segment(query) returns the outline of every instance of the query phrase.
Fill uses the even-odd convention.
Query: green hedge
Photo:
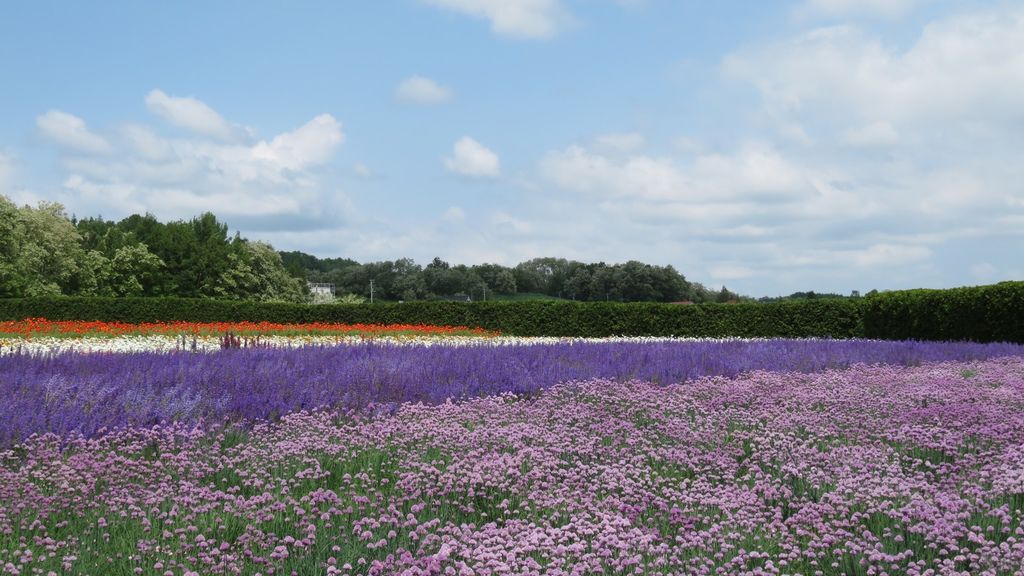
[[[1024,343],[1024,282],[1005,282],[996,285],[942,290],[910,290],[875,294],[859,300],[827,299],[771,303],[676,305],[671,304],[543,301],[495,302],[421,302],[349,305],[311,305],[168,298],[99,298],[69,297],[0,299],[0,321],[40,316],[54,320],[98,320],[130,322],[263,320],[283,323],[322,322],[455,325],[481,327],[512,335],[535,336],[599,336],[782,337],[862,337],[888,339],[1002,341]]]
[[[920,289],[876,294],[865,299],[864,316],[864,335],[870,338],[936,340],[970,340],[980,342],[1002,341],[1024,343],[1024,282],[1014,281],[985,286],[956,288],[941,290]]]
[[[860,307],[856,301],[830,300],[774,303],[679,305],[652,303],[630,303],[538,301],[510,302],[420,302],[362,305],[309,305],[166,298],[105,298],[56,297],[0,300],[0,319],[43,317],[53,320],[100,320],[138,323],[175,320],[196,321],[237,321],[381,323],[396,323],[473,326],[496,330],[509,335],[538,336],[578,336],[595,337],[617,335],[639,336],[748,337],[855,337],[862,333]]]

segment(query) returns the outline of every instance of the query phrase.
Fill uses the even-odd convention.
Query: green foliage
[[[1024,343],[1024,282],[1016,281],[984,286],[936,290],[920,289],[869,294],[864,300],[864,324],[865,336],[873,338],[936,340],[968,340],[980,342],[1002,341]]]
[[[558,258],[536,258],[511,268],[489,262],[471,266],[450,264],[436,257],[423,268],[408,259],[363,263],[338,259],[322,259],[300,252],[281,253],[286,267],[293,276],[334,284],[339,292],[357,293],[369,298],[369,281],[373,279],[375,300],[394,301],[462,299],[468,296],[475,300],[507,299],[518,294],[539,294],[554,299],[582,301],[649,302],[714,301],[719,295],[696,283],[691,283],[671,266],[660,267],[634,261],[622,264],[586,263]],[[739,295],[726,291],[728,301],[740,300]]]
[[[87,256],[80,244],[81,239],[73,224],[69,221],[60,203],[42,202],[35,208],[27,206],[19,208],[5,197],[0,196],[0,296],[38,296],[74,293],[94,285],[93,270],[87,266]]]
[[[109,278],[107,282],[115,296],[140,296],[151,292],[158,274],[164,266],[164,262],[158,257],[149,251],[145,244],[139,243],[117,248],[109,266]]]
[[[220,279],[216,286],[215,295],[220,298],[233,299],[250,299],[267,302],[298,302],[303,300],[303,282],[289,274],[283,264],[281,257],[268,243],[237,240],[228,254],[229,265],[221,273]]]
[[[294,303],[167,298],[46,297],[0,299],[0,319],[44,317],[56,320],[100,320],[133,322],[178,320],[193,321],[265,320],[279,322],[416,323],[481,327],[511,335],[596,337],[616,335],[643,336],[740,337],[864,337],[884,339],[1003,341],[1024,343],[1024,282],[1005,282],[997,285],[945,290],[916,290],[873,294],[859,299],[821,298],[765,303],[675,305],[656,303],[541,301],[450,302],[442,301],[396,303],[307,305]]]
[[[345,294],[338,297],[334,300],[339,304],[364,304],[367,300],[360,296],[353,294]]]
[[[36,207],[19,207],[0,194],[0,297],[65,296],[168,296],[303,302],[306,298],[304,279],[289,272],[278,253],[266,243],[250,242],[238,236],[229,237],[227,225],[219,222],[213,214],[206,213],[189,221],[159,222],[151,215],[133,215],[118,222],[90,218],[71,222],[60,204],[43,202]]]

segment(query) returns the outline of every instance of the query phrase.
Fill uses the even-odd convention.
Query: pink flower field
[[[645,574],[1012,575],[1024,573],[1024,360],[998,357],[987,361],[931,363],[916,367],[863,366],[817,373],[753,372],[731,379],[715,377],[674,385],[594,380],[561,384],[528,398],[506,394],[432,406],[405,404],[395,414],[300,412],[244,430],[174,425],[149,429],[129,428],[86,440],[39,436],[3,454],[0,469],[0,572],[7,574],[420,574],[489,575]]]

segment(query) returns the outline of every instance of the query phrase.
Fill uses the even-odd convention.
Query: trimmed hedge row
[[[575,336],[596,337],[618,335],[630,336],[751,337],[823,337],[846,338],[860,335],[862,331],[860,307],[855,301],[829,300],[774,303],[679,305],[651,303],[565,302],[539,301],[511,302],[427,302],[348,305],[312,305],[197,299],[52,297],[0,300],[0,319],[43,317],[53,320],[96,320],[129,322],[188,321],[268,321],[285,323],[320,322],[456,325],[487,328],[511,335],[532,336]]]
[[[1004,282],[996,285],[938,290],[912,290],[881,293],[857,300],[827,299],[771,303],[679,305],[652,303],[632,303],[533,301],[507,302],[421,302],[362,305],[312,305],[200,299],[51,297],[47,298],[0,299],[0,321],[42,316],[54,320],[97,320],[130,322],[187,321],[269,321],[285,323],[321,322],[456,325],[487,328],[510,335],[599,337],[604,336],[773,337],[862,337],[888,339],[1000,341],[1024,343],[1024,282]]]
[[[1009,342],[1024,343],[1024,282],[1014,281],[992,285],[939,290],[921,289],[882,293],[865,299],[863,324],[865,336],[871,338],[935,340],[970,340],[980,342]]]

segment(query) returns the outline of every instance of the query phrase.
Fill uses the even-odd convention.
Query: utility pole
[[[372,305],[374,298],[374,280],[370,278],[370,301]]]
[[[483,301],[486,302],[486,291],[487,289],[486,284],[482,284]]]

